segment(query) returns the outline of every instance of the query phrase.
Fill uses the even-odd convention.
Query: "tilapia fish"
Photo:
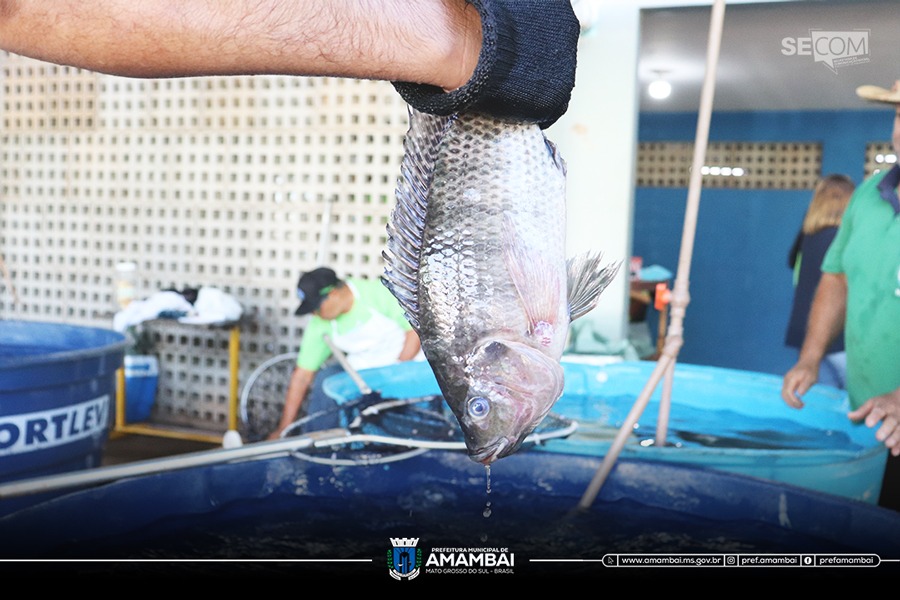
[[[476,114],[461,114],[443,118],[411,110],[409,131],[406,137],[395,206],[389,221],[384,282],[397,298],[421,340],[422,347],[446,401],[462,427],[470,459],[487,465],[516,451],[563,393],[564,377],[560,362],[570,322],[591,310],[617,270],[619,265],[602,266],[600,254],[587,255],[568,261],[565,256],[565,163],[537,125],[506,122]]]

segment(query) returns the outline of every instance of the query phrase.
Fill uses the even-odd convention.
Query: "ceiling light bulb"
[[[659,100],[667,98],[671,93],[672,88],[670,83],[662,79],[656,80],[650,83],[648,90],[650,97]]]

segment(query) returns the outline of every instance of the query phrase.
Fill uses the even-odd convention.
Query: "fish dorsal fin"
[[[567,174],[567,166],[563,157],[559,150],[557,145],[545,137],[544,140],[554,164],[564,176]]]
[[[385,261],[384,283],[397,299],[414,329],[419,330],[419,316],[417,276],[422,245],[428,196],[432,182],[436,155],[446,132],[456,117],[438,116],[422,113],[409,107],[409,129],[404,140],[404,151],[396,193],[396,205],[392,211],[387,227],[387,249],[382,253]]]
[[[570,321],[573,321],[587,313],[594,308],[599,300],[600,295],[616,275],[621,265],[621,261],[602,266],[602,253],[592,253],[588,252],[572,258],[567,261],[568,288],[568,297]]]

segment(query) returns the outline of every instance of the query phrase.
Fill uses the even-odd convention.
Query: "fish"
[[[536,124],[507,121],[475,112],[441,116],[422,113],[411,107],[393,208],[388,221],[382,281],[397,299],[419,340],[446,402],[461,427],[469,458],[486,466],[517,451],[547,415],[564,390],[564,373],[560,361],[566,345],[570,323],[593,309],[622,262],[603,265],[602,253],[588,252],[567,260],[565,253],[566,203],[566,165],[557,148]]]

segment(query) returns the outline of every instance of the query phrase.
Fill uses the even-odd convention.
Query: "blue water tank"
[[[124,336],[112,330],[63,324],[0,319],[0,482],[99,466],[115,408],[116,372],[122,365],[127,341]]]

